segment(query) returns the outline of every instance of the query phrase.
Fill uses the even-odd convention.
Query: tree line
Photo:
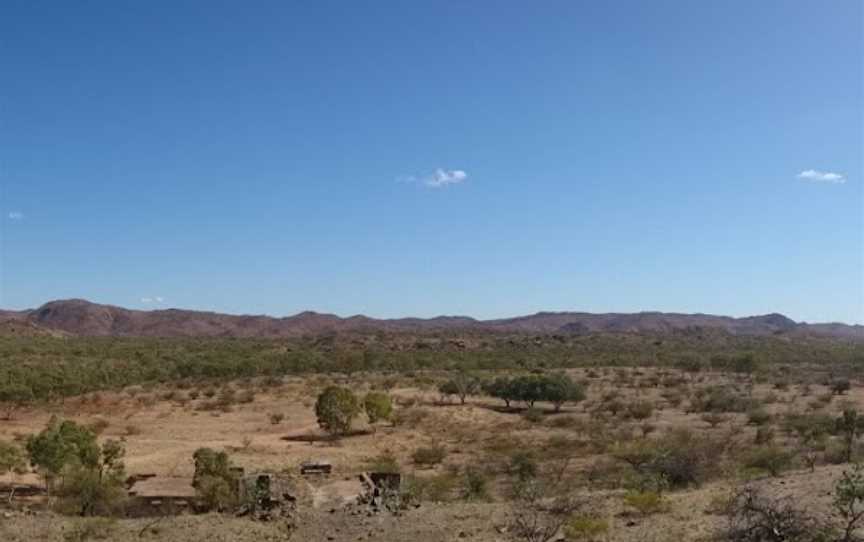
[[[503,370],[533,371],[598,366],[674,366],[689,370],[725,370],[748,372],[778,364],[806,366],[824,371],[854,373],[864,369],[864,344],[819,340],[790,341],[767,337],[714,337],[619,335],[604,334],[534,341],[493,336],[475,348],[431,350],[418,347],[390,348],[386,340],[357,348],[312,338],[289,340],[233,339],[78,338],[0,337],[0,404],[8,416],[14,408],[36,401],[52,401],[96,391],[118,389],[133,385],[186,381],[226,380],[308,373],[405,372],[428,370],[459,370],[470,371]]]

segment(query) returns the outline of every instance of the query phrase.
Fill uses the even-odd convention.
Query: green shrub
[[[534,453],[530,451],[518,451],[510,457],[509,471],[511,475],[521,481],[536,477],[539,469],[536,458]]]
[[[431,467],[440,464],[446,456],[446,449],[441,446],[431,446],[429,447],[423,447],[416,449],[412,456],[412,461],[419,466]]]
[[[82,518],[72,522],[71,526],[63,532],[63,538],[64,542],[84,542],[92,540],[109,540],[114,538],[116,527],[116,520],[112,518],[102,517],[94,518]]]
[[[401,469],[395,456],[391,452],[386,451],[370,459],[366,462],[366,469],[371,472],[394,473],[399,473]]]
[[[428,417],[429,413],[428,411],[417,407],[411,407],[398,410],[395,412],[392,418],[392,422],[394,426],[403,426],[412,429],[417,428],[424,419]]]
[[[647,419],[653,415],[654,409],[654,405],[648,401],[638,401],[628,404],[626,411],[629,417],[639,421]]]
[[[233,488],[232,482],[223,478],[214,476],[202,476],[197,479],[196,492],[204,507],[209,510],[224,511],[231,509],[237,504],[237,495]]]
[[[724,453],[725,445],[720,440],[700,437],[686,429],[674,429],[655,439],[642,439],[618,445],[611,453],[614,458],[631,466],[635,473],[643,477],[654,477],[665,480],[671,488],[680,488],[699,484],[713,474],[719,466],[720,456]]]
[[[744,466],[750,469],[754,469],[768,472],[772,476],[776,477],[784,470],[790,467],[794,457],[792,453],[776,445],[763,445],[752,450],[745,455]]]
[[[699,389],[691,400],[691,410],[695,412],[714,412],[718,413],[737,412],[744,412],[754,406],[754,401],[741,395],[732,388],[728,386],[713,386],[705,388]]]
[[[654,491],[628,491],[624,496],[624,501],[626,505],[634,509],[642,516],[646,516],[658,513],[663,511],[666,506],[661,493]]]
[[[802,441],[807,442],[817,439],[834,431],[835,427],[835,421],[831,416],[823,414],[787,414],[782,422],[782,426],[785,431],[796,434]]]
[[[463,474],[463,478],[461,495],[463,499],[471,501],[476,500],[485,500],[489,498],[488,491],[488,479],[484,473],[477,467],[469,466]]]
[[[237,495],[235,490],[237,482],[236,476],[232,469],[232,464],[226,452],[219,452],[209,448],[198,448],[193,455],[194,471],[193,484],[199,497],[208,509],[223,511],[231,508],[237,504]]]
[[[392,400],[388,394],[381,392],[370,392],[365,395],[363,402],[363,407],[367,416],[369,423],[373,424],[379,421],[390,420],[393,411]]]
[[[403,489],[405,500],[412,501],[446,502],[453,499],[458,485],[459,480],[453,473],[446,472],[433,476],[410,476],[406,478],[403,484]]]
[[[609,531],[609,524],[606,520],[588,516],[581,515],[571,518],[564,527],[564,533],[567,541],[579,541],[592,542],[605,537]]]

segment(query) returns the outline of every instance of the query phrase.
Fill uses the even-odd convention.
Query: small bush
[[[834,394],[841,395],[847,393],[851,388],[851,382],[847,379],[838,379],[831,382],[830,385],[831,392]]]
[[[719,460],[725,449],[724,443],[718,439],[703,438],[686,429],[670,430],[658,439],[643,439],[618,446],[612,453],[613,457],[630,465],[637,475],[644,478],[652,477],[664,480],[672,488],[681,488],[701,483],[719,468]]]
[[[282,413],[271,413],[269,416],[269,420],[272,425],[277,425],[281,423],[285,420],[285,415]]]
[[[423,420],[428,417],[429,411],[416,407],[400,409],[395,412],[392,418],[393,425],[398,426],[403,426],[410,429],[416,429]]]
[[[766,424],[771,420],[771,416],[765,409],[761,408],[751,409],[748,413],[748,423],[754,425],[760,426]]]
[[[714,412],[718,413],[737,412],[745,412],[754,406],[754,401],[743,396],[730,387],[726,386],[712,386],[698,390],[691,401],[691,410],[695,412]]]
[[[768,472],[772,476],[776,477],[784,470],[790,467],[793,459],[792,453],[778,446],[772,445],[765,445],[754,449],[745,456],[744,467]]]
[[[488,480],[485,474],[479,469],[475,467],[469,467],[464,471],[461,497],[466,500],[484,500],[488,499]]]
[[[783,419],[782,426],[785,431],[796,434],[802,441],[807,442],[817,439],[834,431],[835,424],[834,420],[831,416],[822,414],[789,414]]]
[[[138,426],[133,424],[130,424],[126,426],[124,431],[126,436],[132,436],[141,434],[142,430]]]
[[[214,476],[200,476],[196,482],[196,491],[204,506],[208,509],[222,511],[229,509],[236,504],[236,496],[229,481],[223,478]]]
[[[790,499],[773,500],[765,497],[752,487],[746,487],[730,499],[727,511],[728,525],[715,539],[719,541],[732,542],[764,542],[768,541],[785,542],[826,542],[833,539],[829,536],[830,530],[823,524],[795,506]]]
[[[225,386],[220,391],[216,399],[217,404],[221,407],[227,407],[235,403],[237,399],[237,395],[235,390],[231,387]]]
[[[582,515],[571,518],[564,528],[564,532],[566,540],[592,542],[600,539],[606,536],[609,531],[609,524],[606,520]]]
[[[648,401],[638,401],[629,404],[626,411],[629,417],[639,421],[647,419],[653,415],[654,409],[654,405]]]
[[[435,476],[425,477],[420,477],[412,476],[405,479],[403,486],[404,500],[418,502],[422,501],[437,502],[446,502],[453,499],[458,485],[458,478],[452,473],[446,472]]]
[[[509,472],[516,478],[521,481],[536,477],[538,473],[538,466],[535,455],[529,451],[519,451],[512,455],[510,459]]]
[[[97,517],[95,518],[82,518],[75,521],[69,529],[63,532],[63,538],[64,542],[84,542],[92,540],[109,540],[113,538],[116,530],[116,521],[112,518]]]
[[[412,454],[412,461],[419,466],[431,467],[440,464],[446,456],[446,449],[440,446],[420,447]]]
[[[658,513],[664,511],[665,505],[661,493],[654,491],[630,491],[625,494],[624,499],[625,504],[636,510],[641,516],[646,516]]]
[[[388,394],[380,392],[368,392],[363,399],[363,407],[368,419],[369,423],[372,424],[390,419],[393,411],[392,400]]]
[[[371,472],[394,473],[399,473],[401,469],[395,456],[390,451],[386,451],[370,459],[366,463],[366,468]]]
[[[237,403],[246,404],[254,402],[255,398],[255,392],[250,389],[237,394],[236,399]]]

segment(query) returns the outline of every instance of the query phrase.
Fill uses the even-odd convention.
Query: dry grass
[[[67,400],[61,405],[20,411],[14,420],[0,422],[0,440],[17,440],[41,429],[54,413],[99,428],[101,438],[125,438],[127,449],[126,463],[128,472],[191,477],[193,450],[203,446],[231,451],[237,464],[256,470],[293,471],[302,460],[324,457],[334,463],[337,481],[364,469],[370,458],[390,457],[406,472],[431,479],[450,476],[469,466],[483,465],[493,478],[491,503],[426,505],[399,520],[395,517],[360,530],[346,520],[343,533],[319,525],[313,509],[299,528],[307,540],[357,540],[359,535],[376,540],[400,540],[396,536],[414,537],[417,541],[448,540],[464,532],[469,540],[488,541],[505,539],[496,528],[506,524],[507,464],[517,451],[534,451],[541,462],[567,458],[569,473],[589,488],[610,526],[608,540],[699,540],[722,523],[722,518],[705,512],[742,476],[736,465],[724,465],[724,474],[698,487],[664,494],[664,507],[658,514],[628,515],[624,498],[627,469],[609,455],[618,442],[654,438],[673,428],[687,427],[698,435],[729,435],[747,445],[754,443],[759,426],[774,427],[774,445],[794,450],[798,438],[782,429],[782,421],[788,413],[820,412],[834,416],[850,405],[864,410],[864,388],[854,385],[846,395],[832,396],[828,386],[759,382],[748,391],[742,378],[715,374],[684,375],[671,370],[596,368],[570,371],[572,378],[589,383],[587,400],[553,415],[548,405],[538,405],[547,412],[533,422],[488,397],[473,397],[467,405],[438,406],[427,374],[417,378],[376,375],[358,375],[350,384],[355,390],[386,389],[396,398],[396,424],[379,426],[373,433],[358,423],[359,433],[339,441],[321,439],[312,408],[316,394],[327,385],[347,381],[322,375],[288,378],[275,382],[245,382],[180,390],[168,387],[136,388]],[[251,524],[243,519],[186,517],[165,520],[150,538],[164,540],[210,540],[279,539],[285,526]],[[15,517],[0,524],[0,540],[60,540],[75,520],[52,515]],[[840,467],[820,465],[812,475],[800,462],[778,480],[760,479],[770,489],[804,496],[827,495]],[[759,423],[753,423],[753,409],[712,414],[692,410],[697,390],[727,385],[758,402]],[[446,448],[442,465],[415,467],[412,456],[419,448]],[[111,540],[137,539],[140,520],[119,520]],[[273,413],[280,413],[279,423],[273,423]],[[626,526],[635,520],[640,528]]]

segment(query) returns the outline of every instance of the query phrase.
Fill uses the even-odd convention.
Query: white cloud
[[[440,187],[452,184],[458,184],[466,180],[468,176],[466,172],[462,170],[445,170],[438,168],[433,174],[428,176],[423,179],[424,184],[431,187]]]
[[[421,176],[410,176],[399,179],[401,182],[416,183],[424,185],[431,188],[440,188],[449,185],[462,183],[468,178],[468,174],[463,170],[447,170],[440,168],[429,174]]]
[[[164,298],[159,296],[155,296],[157,297],[142,297],[140,301],[145,304],[160,304],[164,302]]]
[[[812,169],[808,169],[801,172],[796,176],[800,179],[816,182],[823,182],[828,183],[841,184],[846,182],[846,176],[838,173],[821,171]]]
[[[24,216],[25,215],[21,212],[17,211],[13,211],[8,213],[8,218],[11,220],[18,221],[23,220]]]

